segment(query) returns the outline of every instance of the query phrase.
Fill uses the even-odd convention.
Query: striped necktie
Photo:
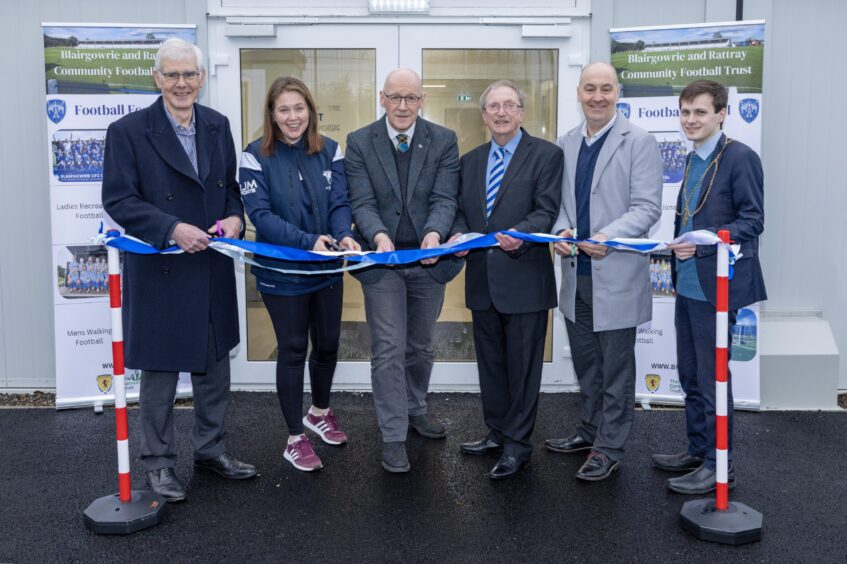
[[[402,133],[397,135],[396,136],[397,144],[397,148],[401,153],[405,153],[409,150],[408,139],[408,135]]]
[[[494,162],[490,168],[488,184],[486,194],[486,218],[490,217],[496,198],[497,193],[501,184],[505,171],[505,161],[506,149],[502,147],[498,147],[494,154]]]

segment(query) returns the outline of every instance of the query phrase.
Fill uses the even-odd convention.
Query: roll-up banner
[[[151,75],[158,46],[172,36],[196,43],[196,30],[194,25],[152,25],[44,23],[42,27],[44,46],[47,129],[47,163],[49,168],[52,239],[57,409],[113,403],[111,334],[108,278],[105,247],[91,243],[102,222],[111,227],[118,227],[104,212],[101,200],[104,140],[108,126],[121,117],[150,105],[159,93]],[[126,367],[128,399],[137,401],[141,372]],[[190,378],[182,374],[177,392],[180,398],[191,394]]]
[[[678,97],[683,88],[695,80],[708,79],[721,83],[729,89],[728,113],[723,129],[727,136],[743,142],[761,155],[761,129],[763,105],[762,81],[765,28],[765,21],[738,22],[611,29],[611,63],[617,71],[623,90],[617,108],[633,123],[653,133],[660,146],[664,163],[664,183],[661,218],[648,235],[653,239],[668,240],[673,239],[674,219],[677,197],[684,175],[686,154],[692,149],[680,126]],[[638,328],[636,348],[637,365],[636,398],[643,403],[682,404],[684,396],[677,373],[674,316],[675,292],[671,281],[669,253],[651,256],[651,274],[653,293],[653,321]],[[756,304],[739,311],[731,345],[732,387],[736,408],[758,409],[760,365],[758,342],[759,308]]]

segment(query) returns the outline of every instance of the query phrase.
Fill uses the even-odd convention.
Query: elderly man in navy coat
[[[680,94],[680,120],[684,134],[695,145],[686,162],[686,173],[678,197],[675,225],[675,236],[694,230],[728,230],[733,241],[740,244],[740,257],[734,264],[734,275],[729,285],[728,340],[740,308],[767,299],[758,252],[758,240],[764,229],[764,181],[761,160],[751,148],[723,134],[722,125],[727,113],[728,94],[726,88],[717,82],[704,80],[691,83]],[[662,470],[686,474],[667,480],[668,489],[683,494],[704,494],[715,490],[718,479],[716,460],[716,395],[715,374],[716,318],[716,249],[714,245],[697,246],[684,243],[670,246],[675,255],[672,267],[676,292],[675,319],[677,338],[677,366],[685,397],[687,448],[679,453],[653,455],[653,465]],[[730,378],[728,385],[728,474],[721,477],[730,489],[737,485],[732,460],[733,398]]]
[[[218,112],[195,103],[205,79],[202,53],[196,46],[178,39],[165,41],[157,53],[153,75],[162,95],[149,107],[122,118],[109,126],[106,141],[102,198],[106,212],[130,234],[158,248],[178,245],[186,254],[172,255],[124,255],[124,325],[127,366],[142,369],[140,398],[142,425],[141,459],[150,488],[171,502],[186,499],[186,490],[175,474],[176,448],[174,437],[173,406],[179,372],[191,372],[195,417],[192,435],[195,466],[236,480],[255,476],[255,468],[232,457],[224,448],[224,421],[229,399],[230,376],[229,353],[239,342],[238,316],[233,265],[230,258],[208,249],[209,237],[220,230],[225,237],[239,237],[243,229],[243,209],[236,180],[236,157],[228,120]]]

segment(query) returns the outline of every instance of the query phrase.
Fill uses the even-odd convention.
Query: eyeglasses
[[[422,96],[410,95],[402,96],[398,94],[383,94],[389,101],[393,105],[400,105],[404,100],[407,106],[412,106],[420,103],[423,98]]]
[[[200,76],[200,73],[196,71],[188,71],[186,72],[168,72],[164,73],[160,72],[159,73],[167,84],[174,84],[178,82],[181,77],[186,83],[191,84],[197,82]]]
[[[501,109],[507,113],[512,114],[516,113],[518,109],[522,109],[524,106],[514,103],[508,102],[501,105],[496,103],[487,104],[485,107],[486,112],[493,115],[499,113]]]

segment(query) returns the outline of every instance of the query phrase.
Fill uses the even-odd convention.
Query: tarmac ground
[[[739,483],[729,496],[764,513],[763,541],[736,547],[698,541],[679,526],[679,511],[686,498],[666,490],[667,474],[650,468],[650,454],[684,449],[684,414],[678,409],[638,411],[624,464],[608,481],[584,484],[573,477],[585,456],[545,452],[543,439],[572,433],[578,421],[580,400],[578,394],[542,394],[533,441],[536,448],[529,468],[513,479],[495,483],[486,476],[495,458],[461,455],[459,444],[485,435],[478,394],[430,394],[430,412],[449,426],[446,440],[427,440],[411,432],[407,443],[412,469],[404,475],[389,474],[381,468],[381,443],[370,394],[336,393],[332,405],[351,442],[340,448],[313,442],[325,468],[318,473],[299,473],[281,457],[286,434],[275,394],[236,392],[228,415],[228,449],[239,458],[258,466],[260,477],[239,483],[193,470],[189,436],[194,410],[176,409],[179,460],[175,472],[189,484],[188,502],[171,505],[162,524],[128,536],[99,536],[84,528],[82,512],[91,501],[117,491],[117,469],[113,410],[99,416],[87,409],[57,412],[48,408],[0,408],[0,562],[317,562],[324,561],[355,562],[843,562],[847,561],[847,412],[736,412],[735,465]],[[138,408],[129,409],[133,487],[146,488],[139,461]]]

